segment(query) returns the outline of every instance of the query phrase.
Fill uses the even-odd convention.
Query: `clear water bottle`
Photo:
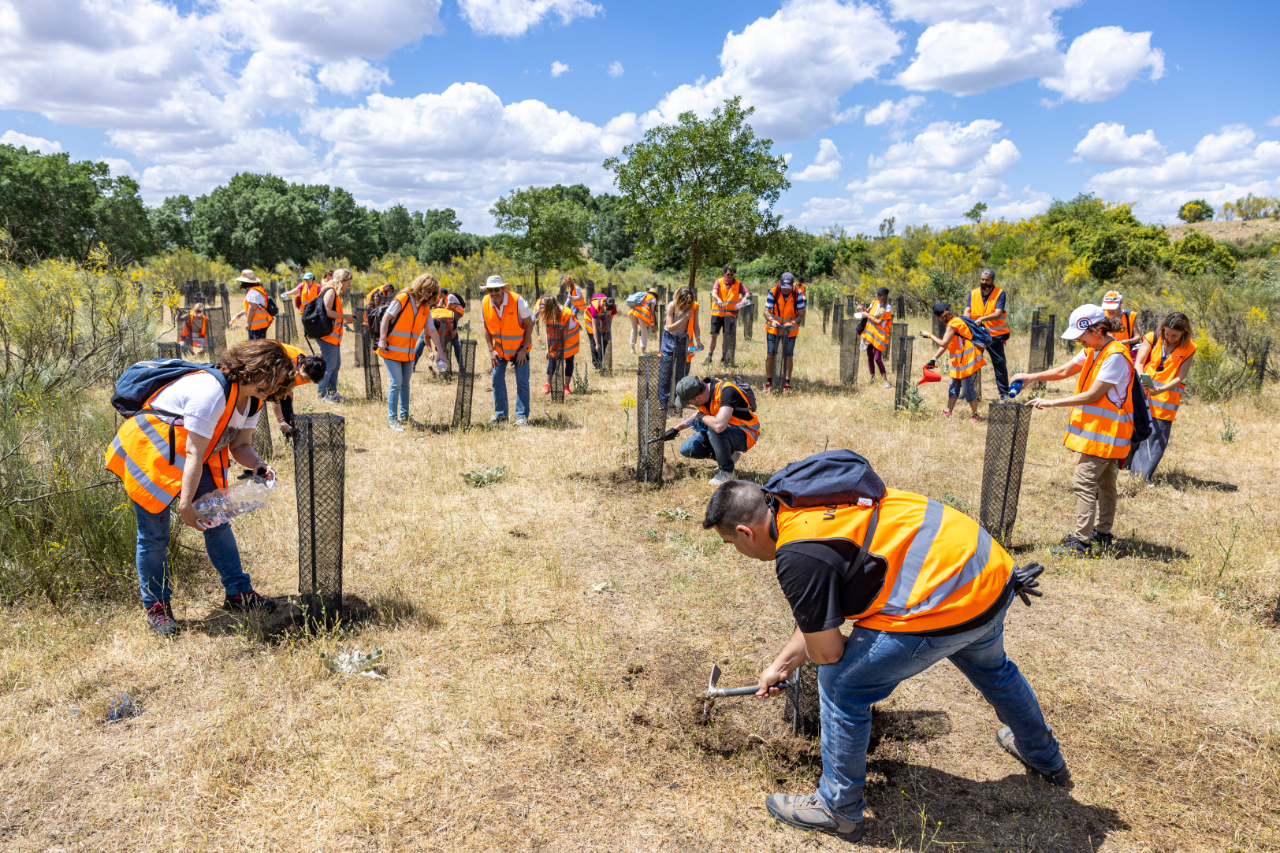
[[[276,478],[268,480],[258,475],[232,486],[221,488],[205,495],[195,502],[194,509],[209,521],[211,527],[229,522],[234,517],[255,511],[266,505],[277,482]]]

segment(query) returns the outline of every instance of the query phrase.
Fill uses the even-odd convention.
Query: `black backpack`
[[[392,299],[366,310],[366,323],[369,336],[375,343],[380,340],[382,321],[386,317],[388,309],[396,300]],[[395,318],[393,318],[388,331],[395,326]]]
[[[757,402],[755,393],[750,384],[741,377],[735,377],[731,381],[740,388],[747,400],[749,408],[754,413],[757,409]]]
[[[273,297],[269,295],[266,295],[265,309],[270,316],[274,318],[279,315],[279,308],[277,303]]]
[[[328,314],[324,304],[324,289],[311,302],[307,303],[302,312],[301,319],[305,337],[317,339],[329,336],[333,333],[334,321]],[[324,288],[328,290],[333,288]]]

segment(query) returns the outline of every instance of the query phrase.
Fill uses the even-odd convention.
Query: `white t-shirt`
[[[253,304],[265,307],[266,303],[265,298],[261,292],[256,290],[250,290],[245,293],[245,300]]]
[[[531,317],[531,312],[525,298],[516,294],[517,314],[520,319],[527,320]],[[507,303],[509,297],[513,295],[508,292],[502,304],[498,305],[495,300],[491,298],[490,301],[498,317],[502,317],[503,309]]]
[[[180,415],[183,424],[188,431],[206,438],[212,438],[226,405],[221,385],[214,377],[203,371],[182,377],[161,391],[151,403],[152,408]],[[228,429],[255,429],[261,410],[250,417],[234,411],[228,423]]]
[[[1114,405],[1122,407],[1128,394],[1131,378],[1130,367],[1123,353],[1112,353],[1095,372],[1095,379],[1114,384],[1114,388],[1108,392],[1107,396]],[[1090,351],[1087,347],[1082,349],[1073,359],[1073,363],[1083,366]]]

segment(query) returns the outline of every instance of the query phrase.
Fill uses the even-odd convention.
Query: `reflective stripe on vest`
[[[161,512],[179,495],[186,458],[187,431],[183,425],[174,425],[174,441],[172,448],[168,439],[170,424],[153,415],[140,414],[124,421],[109,447],[105,460],[107,470],[120,477],[130,498],[153,514]],[[210,468],[216,488],[226,487],[225,473],[229,462],[229,449],[223,448],[215,457],[212,452],[227,427],[238,400],[239,386],[233,383],[223,412],[210,439],[203,463]],[[160,390],[147,401],[148,407]],[[172,451],[174,462],[168,462]]]
[[[794,287],[788,296],[781,293],[780,287],[775,287],[772,292],[773,300],[773,309],[767,313],[781,320],[792,320],[799,314],[796,308],[798,297],[798,291]],[[766,317],[767,333],[777,335],[779,327]],[[794,337],[798,335],[798,327],[794,327],[789,330],[789,336]]]
[[[1196,352],[1197,346],[1189,338],[1166,356],[1163,352],[1163,340],[1156,340],[1157,332],[1151,332],[1143,337],[1151,346],[1143,372],[1150,375],[1156,384],[1165,384],[1176,379],[1183,363]],[[1181,382],[1166,392],[1148,394],[1148,400],[1151,413],[1154,418],[1169,421],[1175,420],[1185,386]]]
[[[954,317],[946,324],[955,330],[955,334],[948,345],[950,372],[951,378],[965,378],[978,372],[986,364],[983,352],[972,343],[970,330],[962,318]]]
[[[724,307],[716,305],[714,298],[711,314],[719,317],[736,316],[738,307],[743,298],[743,292],[744,288],[741,282],[735,278],[731,285],[727,285],[723,277],[718,279],[713,287],[713,295],[724,303]]]
[[[563,307],[560,312],[559,322],[564,328],[564,340],[563,353],[556,351],[549,351],[549,358],[572,358],[578,354],[580,347],[580,331],[581,327],[571,308]]]
[[[590,303],[591,308],[595,310],[597,316],[604,318],[613,316],[605,307],[607,297],[603,296],[593,297]],[[583,320],[588,333],[594,334],[595,330],[595,316],[594,318],[590,309],[585,314]]]
[[[687,340],[691,346],[697,334],[698,326],[698,312],[700,305],[696,300],[692,306],[690,316],[687,322],[686,329]],[[686,363],[692,363],[695,353],[692,351],[686,351]]]
[[[380,355],[391,360],[405,362],[413,359],[418,339],[430,315],[430,310],[423,306],[417,306],[406,292],[395,296],[395,301],[399,303],[400,307],[388,331],[387,338],[387,348],[380,351]],[[374,330],[374,334],[380,336],[381,330]]]
[[[585,310],[587,306],[586,294],[580,286],[575,285],[569,293],[572,307],[577,313]]]
[[[991,317],[987,316],[997,309],[998,300],[1003,292],[999,287],[993,287],[990,297],[984,301],[981,294],[981,288],[976,288],[971,292],[970,303],[970,317],[975,320],[980,320],[993,337],[1007,336],[1010,332],[1007,322],[1007,316]]]
[[[485,296],[481,306],[486,328],[502,358],[507,361],[513,358],[524,339],[524,330],[518,315],[518,298],[513,294],[505,293],[506,304],[500,317],[492,303],[492,294]]]
[[[652,327],[656,325],[655,314],[654,315],[657,301],[655,297],[650,296],[646,296],[639,306],[633,307],[629,310],[629,315]]]
[[[960,626],[982,615],[1001,600],[1013,569],[1013,559],[977,522],[952,508],[918,494],[889,489],[880,503],[879,518],[868,552],[887,565],[882,586],[863,612],[845,615],[867,629],[889,631],[931,631]],[[873,509],[859,504],[790,510],[780,506],[776,516],[779,550],[793,542],[840,538],[861,545]]]
[[[1108,459],[1122,459],[1127,456],[1133,431],[1133,405],[1131,392],[1125,394],[1123,406],[1116,407],[1107,394],[1092,404],[1072,407],[1063,443],[1070,449],[1087,455]],[[1113,339],[1100,351],[1091,351],[1077,377],[1076,394],[1084,393],[1092,386],[1098,369],[1107,358],[1117,354],[1126,360],[1130,369],[1130,381],[1133,381],[1133,365],[1127,346]]]
[[[888,304],[882,305],[877,301],[872,307],[879,307],[884,311],[880,320],[875,320],[869,315],[861,337],[878,350],[885,352],[891,332],[892,313]]]
[[[721,400],[722,392],[725,387],[730,387],[737,391],[744,401],[748,400],[746,393],[736,383],[726,380],[721,380],[716,383],[714,392],[706,407],[697,407],[702,412],[713,417],[717,415],[722,407]],[[759,436],[760,430],[759,417],[752,410],[750,420],[743,420],[732,414],[728,424],[737,426],[743,429],[747,438],[747,449],[751,450]]]
[[[333,318],[333,329],[330,335],[320,338],[321,341],[340,345],[344,329],[344,321],[340,318]],[[341,315],[343,312],[343,306],[341,294],[333,287],[328,287],[327,290],[333,290],[335,297],[333,311]],[[323,298],[323,294],[318,298]]]
[[[269,326],[273,319],[266,309],[265,304],[267,297],[266,291],[260,286],[250,287],[246,294],[244,305],[245,310],[248,314],[248,328],[252,330],[264,329]],[[265,305],[258,305],[247,300],[248,294],[255,292],[262,296]]]
[[[299,295],[304,306],[314,300],[320,294],[320,285],[313,283],[308,285],[304,281]]]

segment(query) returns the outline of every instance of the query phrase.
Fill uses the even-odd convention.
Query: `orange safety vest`
[[[187,430],[181,424],[173,426],[172,465],[170,461],[170,425],[155,415],[139,414],[124,421],[108,449],[105,460],[106,469],[121,479],[130,498],[153,514],[163,512],[179,494],[186,458]],[[213,452],[229,422],[239,396],[239,384],[231,382],[225,408],[210,439],[203,464],[209,467],[216,488],[223,488],[226,484],[226,470],[229,464],[229,448],[224,448],[215,456]],[[162,388],[147,401],[147,407],[160,392]]]
[[[779,285],[772,290],[774,308],[769,313],[781,320],[790,320],[795,318],[798,313],[796,307],[799,294],[799,289],[794,286],[789,296],[783,296]],[[766,317],[767,333],[777,335],[779,327]],[[789,329],[789,337],[796,337],[798,333],[798,326]]]
[[[885,566],[880,588],[867,606],[859,612],[845,615],[861,628],[893,632],[925,632],[959,627],[988,613],[1003,602],[1014,565],[1012,558],[977,522],[957,510],[921,495],[889,488],[879,504],[878,520],[867,553],[874,566]],[[779,550],[792,542],[843,539],[860,545],[865,538],[873,507],[854,504],[795,509],[779,505],[776,512]]]
[[[591,307],[594,308],[598,315],[612,317],[605,307],[604,308],[607,297],[603,296],[598,296],[591,300]],[[594,334],[594,319],[589,309],[584,316],[585,326],[589,334]]]
[[[971,293],[970,302],[970,318],[976,320],[980,320],[993,337],[1002,337],[1010,334],[1010,330],[1007,324],[1007,316],[991,317],[987,316],[997,309],[998,300],[1003,292],[999,287],[993,287],[989,298],[984,302],[981,292],[981,287],[973,289]]]
[[[868,315],[866,324],[861,337],[878,350],[884,352],[887,346],[891,332],[892,316],[892,311],[888,303],[881,304],[878,300],[870,307],[879,307],[883,312],[881,319],[877,321]]]
[[[556,351],[549,351],[548,358],[572,358],[578,354],[580,347],[580,325],[574,314],[573,310],[569,307],[562,307],[558,321],[564,328],[564,338],[563,353]]]
[[[301,289],[298,295],[303,306],[313,301],[320,294],[320,286],[312,280],[309,285],[306,281],[302,282]]]
[[[739,303],[744,299],[745,289],[741,282],[735,278],[731,283],[727,283],[723,277],[716,281],[713,290],[714,297],[724,302],[724,307],[716,305],[714,299],[711,313],[712,317],[736,317]]]
[[[568,294],[572,307],[575,312],[581,312],[585,310],[587,306],[587,299],[584,291],[579,285],[575,284],[568,292]]]
[[[524,328],[518,315],[518,296],[508,292],[505,296],[506,301],[503,313],[499,315],[492,303],[492,293],[483,298],[482,311],[486,329],[493,339],[500,356],[503,360],[512,360],[524,339]]]
[[[1122,311],[1121,322],[1124,330],[1122,340],[1128,340],[1134,337],[1135,322],[1134,317],[1134,312],[1130,311]]]
[[[655,312],[657,299],[651,295],[647,295],[638,306],[629,309],[629,316],[633,317],[645,324],[652,327],[656,326]]]
[[[265,305],[260,306],[247,300],[248,294],[255,292],[261,294],[265,304],[267,297],[265,289],[260,286],[255,286],[247,289],[244,304],[244,309],[248,314],[248,328],[252,330],[266,329],[271,323],[273,318],[267,311]]]
[[[394,298],[401,305],[388,330],[387,339],[387,349],[378,351],[380,355],[387,359],[402,362],[413,360],[418,338],[425,326],[431,312],[424,306],[416,305],[407,293],[402,292]],[[382,330],[376,329],[371,333],[380,336]]]
[[[695,301],[692,307],[686,330],[687,340],[692,344],[698,330],[698,310],[701,304]],[[695,353],[690,350],[686,350],[686,363],[692,363],[694,359]]]
[[[1125,393],[1124,404],[1118,408],[1106,394],[1095,403],[1075,406],[1071,410],[1064,443],[1069,449],[1088,455],[1106,459],[1123,459],[1128,455],[1133,431],[1133,404],[1131,388],[1129,393]],[[1131,382],[1133,378],[1133,363],[1127,346],[1113,339],[1101,351],[1090,350],[1082,369],[1077,376],[1076,394],[1083,393],[1092,385],[1097,371],[1106,359],[1116,353],[1123,355],[1129,366]]]
[[[330,335],[320,338],[320,340],[333,344],[340,345],[344,328],[344,321],[340,318],[333,319],[333,329]],[[324,288],[327,290],[333,290],[335,297],[333,311],[339,314],[344,313],[342,299],[341,295],[334,286]],[[323,299],[323,289],[321,293],[317,298]]]
[[[956,333],[948,344],[950,371],[951,378],[965,378],[978,372],[986,364],[983,351],[972,342],[972,333],[961,317],[954,317],[946,324],[954,329]]]
[[[297,368],[299,357],[307,354],[304,351],[294,346],[276,341],[275,343],[283,350],[293,364]],[[301,369],[297,369],[297,375],[295,381],[295,387],[311,383],[311,381],[308,376]]]
[[[465,313],[465,309],[458,298],[453,294],[441,291],[435,305],[431,311],[431,318],[439,320],[453,320],[460,319]]]
[[[208,348],[208,328],[209,320],[208,316],[203,316],[199,317],[200,323],[200,330],[198,334],[193,330],[192,321],[198,318],[194,315],[188,315],[184,327],[181,338],[189,341],[194,346],[204,348]]]
[[[1143,338],[1152,345],[1143,372],[1152,377],[1157,384],[1165,384],[1176,378],[1184,362],[1196,352],[1197,346],[1189,337],[1172,352],[1167,355],[1163,355],[1163,339],[1157,340],[1157,332],[1149,332]],[[1151,413],[1153,418],[1170,421],[1175,420],[1185,386],[1181,382],[1166,392],[1148,394],[1148,400]]]
[[[715,384],[714,391],[711,398],[706,406],[698,406],[698,410],[713,417],[718,414],[722,406],[721,401],[722,390],[727,386],[735,389],[740,394],[744,401],[748,400],[747,395],[740,386],[730,380],[718,380]],[[760,431],[760,422],[756,413],[752,410],[750,420],[744,420],[734,416],[730,417],[729,423],[743,429],[746,435],[747,449],[751,449],[757,441]]]

